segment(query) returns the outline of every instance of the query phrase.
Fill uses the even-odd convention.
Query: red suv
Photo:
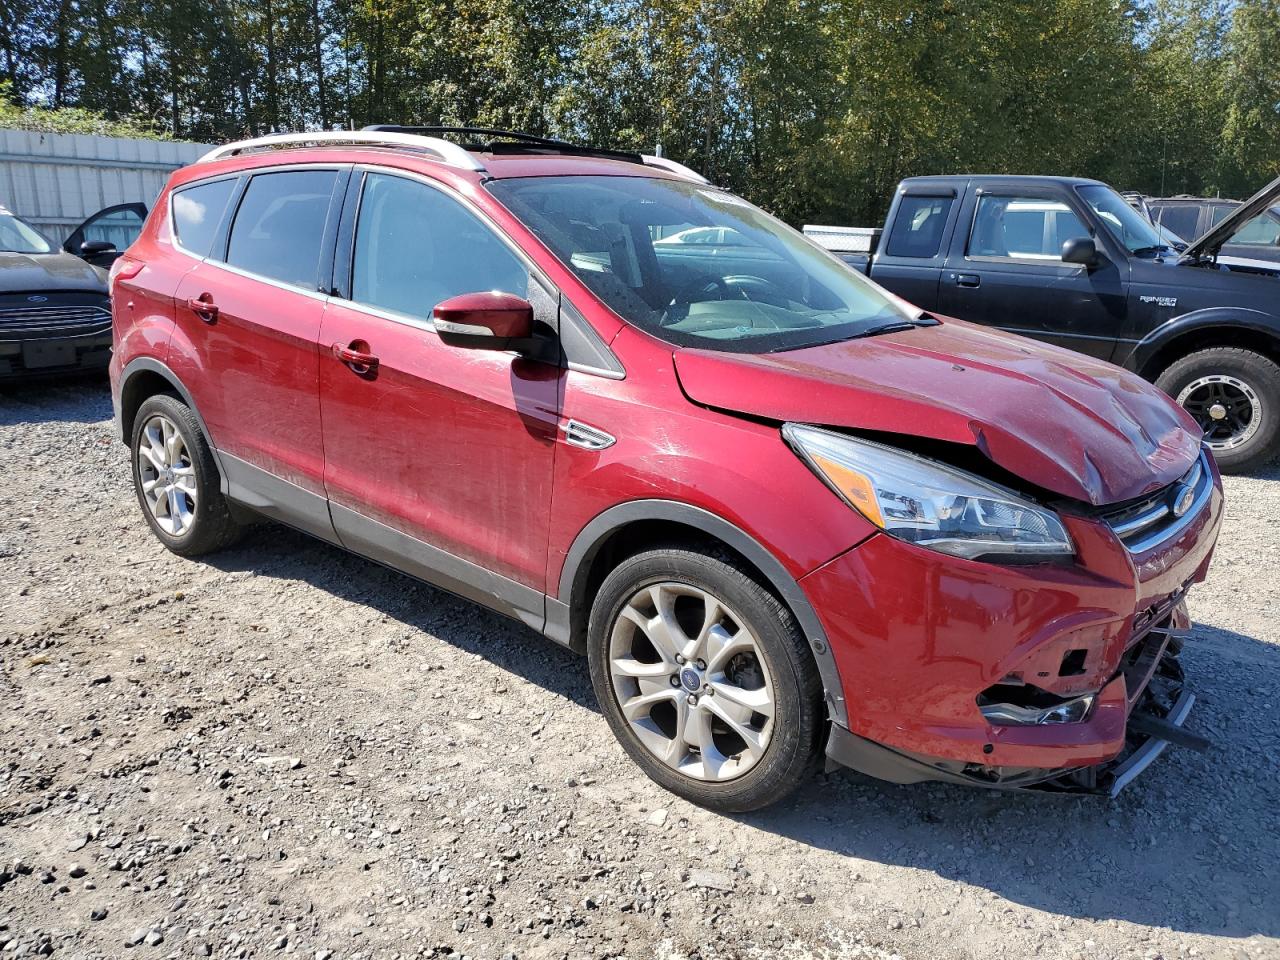
[[[820,756],[894,782],[934,781],[1114,793],[1169,743],[1195,739],[1180,728],[1191,702],[1177,665],[1188,588],[1205,576],[1222,515],[1221,482],[1193,421],[1156,388],[1110,364],[910,307],[747,202],[670,161],[494,131],[381,127],[355,133],[281,135],[228,145],[174,175],[137,241],[113,267],[113,399],[144,516],[162,543],[186,556],[228,546],[252,517],[272,518],[503,612],[586,656],[603,714],[629,755],[659,784],[702,805],[729,812],[758,808],[789,793]]]

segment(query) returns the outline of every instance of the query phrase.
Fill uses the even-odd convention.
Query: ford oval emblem
[[[1189,486],[1184,486],[1179,491],[1174,500],[1172,508],[1175,517],[1180,518],[1186,514],[1191,507],[1195,497],[1195,490]]]
[[[45,296],[41,295],[34,295],[27,298],[28,302],[38,303],[42,303],[47,301],[49,299]]]

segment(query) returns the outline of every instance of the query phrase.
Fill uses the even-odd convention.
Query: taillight
[[[115,286],[119,281],[131,279],[139,274],[145,265],[143,261],[138,260],[122,255],[115,260],[110,269],[108,279],[108,295],[114,297],[115,293]]]

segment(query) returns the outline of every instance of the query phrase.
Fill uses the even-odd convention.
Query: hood
[[[15,293],[41,293],[53,291],[90,291],[106,293],[106,272],[69,253],[31,254],[0,251],[0,294]]]
[[[1019,337],[948,319],[939,325],[775,354],[737,354],[685,348],[675,352],[676,373],[688,397],[698,404],[768,419],[909,435],[974,446],[1003,469],[1053,493],[1095,505],[1114,503],[1141,496],[1183,477],[1199,456],[1201,430],[1182,409],[1154,386],[1113,365]]]
[[[1191,243],[1182,254],[1181,261],[1192,261],[1205,257],[1215,256],[1223,245],[1246,223],[1263,212],[1280,198],[1280,177],[1278,177],[1249,199],[1243,202],[1221,221],[1200,237]]]

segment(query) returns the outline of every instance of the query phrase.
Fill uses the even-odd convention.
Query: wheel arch
[[[821,674],[829,717],[842,724],[846,722],[844,698],[838,668],[819,618],[798,583],[771,551],[736,525],[707,510],[677,501],[643,500],[619,504],[598,515],[580,531],[567,552],[555,596],[548,598],[547,634],[579,652],[584,652],[591,600],[600,583],[620,561],[658,543],[686,542],[723,547],[745,562],[790,610],[803,632]]]
[[[139,357],[127,364],[121,372],[119,380],[119,395],[116,399],[116,414],[118,431],[122,442],[128,445],[131,441],[136,415],[143,402],[150,397],[162,393],[175,394],[189,407],[217,462],[218,456],[207,427],[189,391],[178,376],[163,362],[151,357]]]
[[[1253,350],[1280,364],[1280,318],[1260,311],[1235,308],[1212,308],[1187,314],[1161,327],[1135,348],[1132,363],[1126,365],[1152,383],[1172,364],[1183,357],[1200,350],[1216,347],[1233,347]]]

